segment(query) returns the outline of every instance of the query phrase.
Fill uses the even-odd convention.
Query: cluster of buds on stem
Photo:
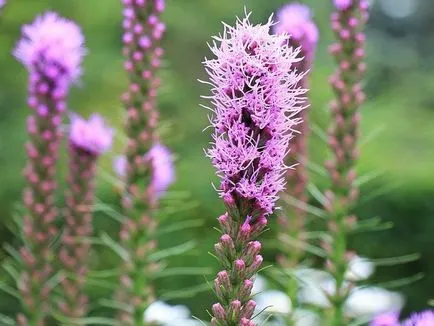
[[[338,67],[336,71],[330,78],[330,83],[334,91],[336,98],[330,105],[332,120],[331,126],[328,132],[329,138],[329,145],[333,155],[332,159],[326,162],[326,167],[330,175],[332,186],[325,194],[327,200],[325,208],[329,215],[329,232],[333,241],[323,245],[328,255],[327,268],[336,280],[336,288],[335,295],[331,300],[333,306],[332,325],[341,325],[345,323],[343,319],[343,308],[348,292],[344,286],[344,276],[348,266],[349,256],[347,252],[347,235],[357,222],[355,216],[350,216],[350,212],[357,200],[359,191],[355,182],[356,176],[356,164],[359,154],[357,143],[359,136],[359,125],[361,117],[359,110],[365,99],[361,84],[367,65],[363,62],[364,56],[365,34],[362,32],[368,17],[368,2],[364,0],[335,0],[336,9],[331,18],[331,26],[337,40],[330,48],[330,53],[335,57]]]
[[[95,114],[87,121],[76,115],[71,116],[71,121],[69,139],[69,166],[68,185],[65,196],[66,202],[66,208],[64,212],[65,224],[59,256],[63,269],[67,273],[61,282],[63,292],[63,296],[58,305],[62,313],[68,318],[81,318],[86,316],[88,309],[88,298],[84,290],[88,269],[90,245],[89,238],[92,234],[92,207],[94,198],[97,158],[111,147],[113,130],[106,127],[102,118]]]
[[[128,75],[129,81],[128,90],[121,96],[127,112],[127,119],[125,128],[128,139],[126,149],[124,175],[125,187],[122,202],[126,219],[120,233],[122,244],[129,255],[129,260],[123,265],[120,285],[116,299],[131,307],[131,312],[119,311],[119,318],[121,325],[143,325],[143,312],[154,299],[151,283],[151,275],[158,269],[158,265],[149,261],[148,257],[156,248],[155,236],[156,222],[152,216],[158,202],[159,192],[152,180],[155,174],[153,161],[147,155],[158,140],[156,130],[158,118],[158,112],[156,108],[157,90],[161,80],[155,75],[161,64],[161,59],[164,51],[159,45],[165,30],[165,25],[161,22],[160,17],[165,8],[165,0],[122,0],[124,17],[123,22],[123,54],[125,58],[124,67]]]
[[[215,291],[219,302],[212,306],[213,316],[211,325],[230,326],[241,325],[248,326],[255,325],[252,318],[256,303],[250,299],[254,276],[259,269],[263,259],[259,252],[262,245],[254,239],[261,233],[267,223],[266,217],[273,212],[279,193],[285,186],[284,176],[286,169],[284,161],[292,135],[292,127],[300,120],[293,117],[302,109],[304,90],[299,87],[301,77],[294,69],[294,64],[299,61],[298,50],[294,50],[286,44],[287,39],[285,35],[270,35],[270,29],[273,23],[270,19],[265,25],[251,25],[248,16],[242,20],[238,20],[235,27],[226,26],[223,35],[214,38],[219,42],[210,47],[216,58],[204,62],[212,87],[211,101],[214,114],[210,120],[214,130],[212,146],[207,153],[221,178],[219,193],[225,204],[228,213],[218,218],[223,234],[215,247],[216,253],[223,270],[219,272],[215,280]]]
[[[81,75],[80,65],[85,51],[83,47],[84,40],[79,27],[74,23],[49,12],[37,18],[32,24],[23,26],[23,36],[14,51],[14,56],[29,70],[29,93],[28,104],[34,113],[29,116],[27,127],[30,139],[26,146],[28,159],[24,174],[27,180],[27,186],[24,192],[24,201],[27,211],[23,223],[23,238],[25,245],[21,250],[24,264],[19,286],[22,296],[24,314],[20,314],[17,319],[19,325],[43,325],[45,316],[49,309],[49,296],[52,289],[47,283],[53,272],[52,264],[56,258],[51,247],[51,242],[58,232],[55,223],[57,212],[55,205],[56,175],[56,165],[58,158],[58,150],[62,135],[60,127],[63,115],[66,109],[66,99],[70,85]]]
[[[291,152],[288,153],[286,160],[288,167],[297,164],[295,169],[291,168],[286,171],[287,188],[286,193],[295,199],[298,203],[297,207],[290,205],[285,205],[284,209],[278,217],[280,226],[278,237],[281,239],[289,236],[299,241],[303,241],[302,235],[306,222],[306,210],[302,207],[308,200],[307,192],[308,176],[306,165],[306,161],[308,156],[307,139],[309,134],[307,110],[302,110],[295,116],[300,120],[298,125],[294,127],[297,131],[292,140]],[[305,5],[296,3],[292,3],[282,7],[277,14],[278,23],[274,27],[274,33],[288,35],[288,45],[294,48],[300,48],[299,56],[301,60],[294,65],[294,69],[300,72],[303,76],[299,83],[300,88],[308,89],[308,78],[313,62],[319,35],[318,29],[312,19],[312,15],[310,9]],[[301,248],[292,246],[288,247],[282,239],[282,254],[278,258],[279,263],[284,267],[295,267],[303,254]],[[310,104],[307,97],[303,105],[307,108]]]

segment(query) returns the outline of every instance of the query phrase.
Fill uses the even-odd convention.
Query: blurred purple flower
[[[153,174],[152,177],[151,186],[156,193],[157,197],[161,197],[166,191],[169,186],[174,182],[175,178],[175,173],[172,154],[168,148],[158,143],[156,143],[145,156],[147,158],[151,161]]]
[[[334,0],[334,4],[337,9],[342,10],[346,10],[352,5],[353,1],[354,0]]]
[[[0,0],[0,9],[6,4],[6,0]]]
[[[125,156],[121,155],[119,156],[117,156],[113,161],[113,168],[116,174],[120,177],[122,177],[122,178],[126,176],[127,162],[127,160]]]
[[[274,33],[279,34],[285,33],[290,35],[290,45],[295,46],[302,46],[302,52],[309,57],[313,56],[319,36],[318,28],[312,20],[312,16],[311,11],[308,6],[297,3],[292,3],[282,7],[277,14],[278,23],[274,27]]]
[[[71,117],[71,123],[69,139],[71,144],[72,144],[76,147],[95,155],[100,155],[111,147],[113,138],[113,129],[108,127],[105,123],[103,118],[98,114],[92,114],[88,121],[76,114],[72,114]]]
[[[370,326],[398,326],[400,325],[399,318],[399,312],[388,312],[390,313],[385,313],[377,316],[371,321]]]
[[[285,35],[269,35],[272,20],[262,26],[252,26],[247,18],[238,21],[235,28],[226,26],[223,36],[214,38],[221,43],[210,48],[217,58],[204,61],[210,82],[213,86],[211,99],[214,115],[210,118],[214,130],[212,147],[207,152],[217,170],[217,174],[222,178],[220,193],[227,203],[237,203],[239,210],[250,215],[267,215],[272,213],[279,192],[284,189],[285,181],[282,176],[286,169],[284,160],[292,134],[292,129],[298,121],[292,116],[301,110],[300,97],[305,91],[296,87],[301,77],[294,72],[293,66],[297,61],[298,50],[291,50],[285,43]]]
[[[430,326],[434,325],[434,311],[430,310],[427,310],[420,313],[415,313],[410,316],[407,320],[403,322],[402,326]]]
[[[15,57],[25,65],[32,72],[36,70],[53,78],[58,75],[66,75],[70,81],[74,81],[81,76],[81,61],[86,52],[84,45],[84,37],[78,25],[71,21],[64,18],[53,12],[49,12],[37,17],[33,23],[28,25],[24,25],[22,29],[23,38],[18,43],[13,53]]]
[[[155,191],[157,198],[161,197],[165,193],[167,189],[175,180],[175,172],[172,154],[168,148],[157,142],[144,157],[152,163],[152,169],[151,188]],[[121,177],[126,177],[127,161],[125,156],[117,156],[113,162],[113,167],[116,174]]]

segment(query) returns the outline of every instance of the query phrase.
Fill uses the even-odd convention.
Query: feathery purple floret
[[[160,143],[156,143],[145,156],[145,160],[149,160],[152,165],[151,187],[155,193],[157,199],[164,195],[168,188],[175,180],[175,170],[173,162],[173,156],[169,149]],[[127,175],[127,160],[125,156],[117,156],[113,162],[113,167],[116,174],[123,178]]]
[[[399,312],[391,312],[389,313],[385,313],[377,316],[371,321],[370,326],[398,326],[400,325],[399,318]]]
[[[292,3],[282,7],[277,14],[278,23],[273,28],[274,33],[279,34],[287,33],[290,37],[290,41],[291,45],[297,45],[302,47],[301,51],[302,51],[304,55],[312,56],[315,51],[319,36],[319,32],[317,26],[312,20],[312,13],[308,6],[297,3]]]
[[[416,313],[410,316],[410,318],[403,322],[402,326],[430,326],[434,325],[434,311],[430,310],[425,311],[420,313]]]
[[[108,150],[112,146],[113,133],[113,129],[108,127],[107,126],[103,118],[98,114],[92,114],[88,121],[76,114],[72,114],[71,117],[71,124],[69,138],[71,144],[93,155],[97,156]]]
[[[6,0],[0,0],[0,9],[6,4]]]
[[[346,10],[352,5],[353,1],[354,0],[334,0],[334,4],[337,9],[342,10]]]
[[[65,76],[68,81],[76,81],[81,75],[81,66],[82,59],[86,52],[84,45],[84,37],[78,25],[71,21],[60,16],[53,12],[48,12],[36,18],[32,24],[24,25],[22,29],[23,37],[17,45],[13,53],[15,57],[25,65],[30,72],[38,71],[52,78]]]
[[[292,135],[292,129],[298,121],[293,116],[301,110],[302,95],[305,91],[296,87],[301,77],[292,70],[297,60],[298,50],[293,50],[284,44],[286,35],[270,35],[269,30],[273,23],[271,19],[264,25],[253,26],[247,18],[242,20],[238,20],[235,27],[226,26],[223,35],[214,38],[217,42],[210,47],[216,58],[204,62],[212,87],[211,101],[214,113],[210,120],[214,130],[212,146],[207,152],[217,170],[217,174],[222,178],[220,192],[226,203],[235,203],[239,211],[251,216],[266,215],[272,213],[279,191],[283,190],[285,185],[283,174],[286,169],[284,158],[288,151],[288,144]]]

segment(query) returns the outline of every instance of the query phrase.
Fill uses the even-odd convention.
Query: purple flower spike
[[[71,21],[64,18],[53,12],[48,12],[36,18],[34,22],[30,25],[25,25],[22,29],[23,37],[14,50],[14,56],[28,68],[30,72],[42,72],[52,77],[66,77],[66,81],[75,81],[81,76],[81,63],[86,51],[84,47],[84,37],[78,25]]]
[[[277,14],[278,23],[273,28],[274,33],[279,34],[283,34],[285,33],[289,35],[289,41],[291,45],[296,47],[301,46],[302,55],[308,57],[310,61],[315,51],[319,36],[319,32],[317,26],[312,20],[312,14],[308,6],[297,3],[292,3],[282,7]]]
[[[353,0],[333,0],[334,2],[335,7],[340,10],[346,10],[350,8],[353,3]]]
[[[219,192],[224,201],[228,211],[218,219],[223,234],[215,247],[217,256],[223,268],[214,281],[215,289],[219,302],[213,306],[213,315],[210,325],[256,325],[252,320],[255,304],[250,298],[251,287],[244,286],[250,283],[262,264],[263,259],[259,252],[262,245],[257,241],[253,241],[261,232],[267,224],[266,216],[272,213],[278,196],[278,192],[284,189],[285,183],[283,176],[286,170],[284,160],[292,134],[292,129],[299,120],[293,117],[301,110],[302,96],[306,91],[298,87],[301,76],[294,71],[294,66],[298,61],[298,51],[287,46],[285,35],[270,35],[271,19],[264,25],[251,25],[248,16],[242,20],[238,20],[235,27],[226,26],[223,35],[214,38],[217,42],[210,47],[216,58],[205,60],[204,64],[210,80],[212,109],[214,113],[210,120],[214,130],[211,148],[207,152],[217,170],[217,174],[221,179]]]
[[[371,321],[370,326],[400,326],[399,317],[399,312],[390,312],[392,313],[387,313],[380,315],[376,317]]]
[[[69,167],[68,186],[65,194],[66,206],[64,214],[65,224],[59,256],[60,261],[67,273],[76,277],[70,278],[66,277],[61,282],[63,289],[62,299],[58,300],[59,309],[69,318],[80,318],[85,317],[88,310],[88,298],[84,291],[90,247],[90,241],[82,241],[92,235],[92,206],[94,202],[94,195],[97,158],[111,147],[113,130],[106,126],[101,116],[95,114],[87,121],[77,115],[71,115],[71,128],[69,138]]]
[[[143,325],[143,312],[155,298],[152,289],[153,275],[158,269],[158,262],[150,262],[148,258],[156,248],[155,233],[157,222],[153,217],[155,209],[158,205],[158,199],[171,180],[161,179],[160,171],[154,171],[155,166],[146,155],[159,140],[157,132],[159,113],[157,109],[158,90],[161,83],[158,74],[164,53],[161,43],[166,28],[160,17],[165,8],[165,0],[122,0],[123,8],[123,32],[122,41],[124,46],[122,52],[125,58],[124,67],[129,79],[129,85],[122,98],[127,114],[127,120],[125,126],[125,131],[128,138],[125,153],[126,162],[124,170],[125,191],[123,193],[122,204],[126,221],[121,230],[122,245],[131,258],[122,268],[121,280],[118,293],[116,297],[121,304],[133,307],[128,312],[123,309],[119,311],[118,320],[120,325]],[[171,178],[166,163],[163,163],[164,176]],[[143,289],[138,294],[137,289]]]
[[[69,139],[71,144],[76,147],[88,152],[92,155],[98,156],[109,149],[112,145],[113,133],[113,129],[106,126],[105,122],[101,116],[97,114],[92,114],[88,121],[78,115],[74,114],[71,117],[71,123]]]
[[[19,287],[22,293],[25,314],[20,314],[17,318],[18,325],[43,325],[46,314],[50,309],[50,294],[52,286],[46,282],[52,277],[54,255],[51,242],[58,232],[56,224],[57,210],[55,206],[56,176],[56,165],[58,158],[58,150],[62,135],[60,127],[66,107],[66,99],[71,83],[77,80],[81,73],[81,62],[85,53],[83,36],[78,25],[49,11],[36,19],[32,24],[23,26],[22,37],[13,52],[15,56],[29,71],[29,93],[28,104],[32,112],[28,119],[27,127],[30,139],[26,146],[28,158],[25,174],[27,185],[24,194],[24,202],[28,212],[22,220],[26,246],[21,249],[24,264]]]
[[[403,322],[402,326],[429,326],[434,325],[434,311],[430,310],[425,311],[420,313],[416,313],[410,316],[410,318]]]
[[[169,186],[174,182],[175,178],[175,174],[173,162],[173,158],[172,154],[167,147],[157,143],[151,149],[146,156],[147,159],[151,160],[153,168],[152,171],[152,175],[151,186],[154,190],[156,194],[157,198],[161,197],[166,191]]]
[[[279,34],[289,34],[288,45],[300,49],[299,57],[304,59],[295,64],[294,68],[303,73],[303,77],[299,83],[299,87],[309,89],[308,81],[309,73],[312,67],[315,51],[319,36],[318,28],[312,19],[312,14],[310,8],[305,5],[297,3],[292,3],[282,7],[277,14],[278,23],[273,28],[274,33]],[[295,128],[298,132],[292,142],[292,150],[286,158],[286,162],[289,167],[297,164],[296,169],[288,169],[286,173],[287,188],[286,193],[290,196],[296,199],[301,203],[307,203],[308,199],[307,191],[308,179],[308,174],[305,163],[308,159],[307,138],[309,134],[309,129],[308,114],[307,110],[302,110],[295,117],[300,119],[300,123]],[[278,217],[280,225],[278,239],[289,235],[293,238],[303,241],[301,238],[306,221],[307,216],[306,211],[302,208],[291,205],[285,205],[281,213]],[[298,264],[299,260],[303,258],[303,250],[286,245],[283,241],[280,246],[281,252],[278,258],[278,262],[284,267],[292,267]],[[307,97],[303,105],[307,108],[310,104]],[[296,298],[292,296],[291,300],[295,302]]]
[[[151,188],[155,194],[157,199],[164,195],[168,188],[175,180],[175,171],[173,161],[173,156],[169,149],[160,143],[156,143],[144,157],[147,162],[150,161],[152,166]],[[124,178],[127,174],[127,161],[125,156],[117,156],[113,162],[113,167],[116,174],[120,177]]]
[[[292,128],[299,122],[292,116],[303,109],[299,106],[301,100],[300,95],[306,91],[296,88],[301,77],[295,73],[292,69],[297,60],[298,51],[290,49],[284,44],[285,36],[268,34],[272,23],[270,20],[265,26],[252,26],[247,19],[238,21],[235,28],[227,27],[222,37],[215,37],[221,43],[210,48],[217,58],[204,61],[212,86],[212,101],[214,114],[211,119],[214,130],[212,147],[207,151],[221,179],[220,196],[226,199],[232,198],[238,209],[246,215],[258,216],[271,214],[277,199],[277,193],[284,189],[285,183],[283,176],[286,169],[284,158],[288,150],[288,143],[292,136]]]
[[[349,262],[352,255],[347,249],[347,239],[348,235],[357,223],[357,218],[352,214],[352,210],[358,198],[359,191],[356,179],[356,165],[359,155],[358,140],[360,136],[360,123],[361,117],[360,108],[366,98],[362,88],[364,74],[366,67],[364,60],[365,35],[364,28],[368,18],[368,11],[367,0],[352,0],[349,7],[341,7],[349,2],[341,1],[331,17],[331,28],[334,33],[336,40],[329,49],[336,62],[336,69],[329,81],[336,98],[330,104],[331,121],[328,131],[328,142],[332,158],[324,163],[331,182],[331,188],[325,192],[324,210],[328,212],[330,221],[328,224],[330,239],[334,240],[325,244],[330,250],[326,267],[335,278],[336,286],[332,300],[332,324],[340,325],[345,323],[342,314],[343,306],[347,296],[345,292],[348,286],[344,281]]]

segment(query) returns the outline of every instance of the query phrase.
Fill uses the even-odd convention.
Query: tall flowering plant
[[[92,234],[92,207],[94,199],[97,159],[110,148],[112,142],[113,130],[107,127],[101,116],[95,114],[87,121],[77,115],[72,115],[69,136],[69,166],[68,185],[65,196],[66,200],[66,208],[64,213],[65,225],[62,238],[62,244],[59,254],[59,258],[67,275],[61,282],[63,293],[62,298],[59,302],[59,307],[64,315],[71,318],[81,318],[86,316],[89,304],[87,295],[85,294],[84,287],[88,270],[90,243],[88,239]]]
[[[263,259],[260,253],[261,243],[255,240],[267,224],[267,216],[273,212],[279,193],[285,186],[284,174],[286,170],[284,159],[288,151],[293,128],[299,119],[294,116],[302,109],[304,90],[299,87],[301,76],[294,71],[293,67],[298,61],[299,52],[285,45],[286,35],[270,35],[271,19],[264,25],[251,25],[248,14],[244,19],[237,21],[235,27],[226,25],[222,35],[214,38],[216,42],[210,48],[216,58],[205,60],[204,64],[210,80],[211,90],[213,140],[207,152],[221,180],[218,191],[225,204],[227,212],[218,218],[222,234],[219,242],[215,245],[216,255],[223,269],[218,273],[214,283],[218,302],[212,306],[212,325],[256,325],[251,319],[256,305],[251,298],[251,292],[255,275],[261,266]]]
[[[56,175],[56,163],[58,159],[58,149],[62,134],[60,127],[66,107],[66,98],[70,87],[81,75],[81,62],[85,52],[83,45],[84,39],[79,27],[73,22],[63,18],[52,12],[48,12],[36,18],[32,24],[23,26],[22,37],[14,51],[14,55],[29,71],[28,104],[32,111],[27,123],[29,141],[26,146],[28,161],[24,172],[27,182],[23,200],[28,211],[23,220],[23,239],[25,244],[21,249],[23,264],[19,287],[21,292],[24,312],[18,316],[18,325],[43,325],[45,316],[49,308],[49,295],[52,289],[47,282],[53,274],[53,264],[55,257],[51,244],[52,239],[58,232],[55,222],[58,213],[55,205]]]
[[[129,82],[128,90],[122,97],[127,113],[127,119],[125,129],[128,139],[126,150],[124,174],[125,188],[122,203],[126,220],[120,232],[121,244],[128,253],[128,259],[122,267],[119,290],[117,294],[117,300],[131,308],[127,310],[120,310],[119,319],[122,325],[144,325],[143,312],[155,299],[151,283],[152,275],[160,269],[158,263],[150,261],[148,257],[156,248],[155,233],[157,222],[153,216],[161,191],[161,184],[155,181],[155,177],[159,173],[155,170],[156,162],[162,157],[166,157],[170,162],[170,156],[160,147],[153,147],[158,141],[156,130],[158,117],[156,106],[157,89],[160,82],[156,73],[161,64],[161,57],[164,50],[158,45],[165,31],[165,26],[160,19],[160,15],[165,9],[165,0],[123,0],[123,12],[124,16],[123,25],[123,52],[125,59],[124,68],[128,74]]]
[[[301,122],[296,126],[297,132],[292,140],[292,147],[295,151],[291,151],[287,157],[286,161],[289,166],[297,164],[296,169],[288,169],[286,173],[286,178],[288,185],[286,192],[289,196],[293,197],[298,203],[297,207],[286,205],[284,210],[279,215],[279,226],[278,237],[282,245],[279,248],[282,254],[278,256],[278,261],[282,267],[293,268],[297,266],[302,256],[302,251],[299,247],[293,246],[288,246],[288,237],[299,241],[303,241],[303,231],[306,225],[306,211],[302,206],[308,202],[307,189],[308,179],[306,167],[306,162],[308,158],[308,154],[307,141],[309,132],[307,110],[301,110],[297,116]],[[292,3],[282,7],[277,13],[277,18],[278,22],[274,27],[274,33],[279,34],[285,33],[289,36],[288,41],[288,45],[296,48],[300,48],[299,57],[303,59],[294,65],[294,69],[300,72],[303,76],[300,80],[300,87],[307,89],[309,73],[313,63],[316,46],[319,36],[318,30],[312,19],[312,15],[310,9],[305,5],[297,3]],[[288,285],[288,290],[291,300],[295,301],[297,286],[292,286],[292,282],[286,282]],[[309,101],[306,97],[304,106],[309,107]]]
[[[331,180],[331,189],[325,193],[327,201],[325,208],[329,215],[329,233],[331,237],[331,242],[324,245],[328,256],[327,268],[335,280],[335,291],[331,299],[332,307],[331,325],[341,325],[345,324],[343,313],[344,305],[350,289],[345,283],[345,276],[351,256],[347,251],[347,234],[356,224],[356,218],[351,215],[351,210],[356,202],[359,192],[355,182],[356,174],[355,168],[358,156],[357,141],[359,137],[360,107],[365,97],[361,85],[366,66],[363,61],[365,36],[363,30],[368,17],[368,4],[366,0],[334,0],[335,10],[331,19],[331,25],[338,41],[330,47],[330,51],[337,61],[338,67],[330,79],[336,98],[331,104],[332,123],[329,130],[329,143],[333,156],[326,164]]]

